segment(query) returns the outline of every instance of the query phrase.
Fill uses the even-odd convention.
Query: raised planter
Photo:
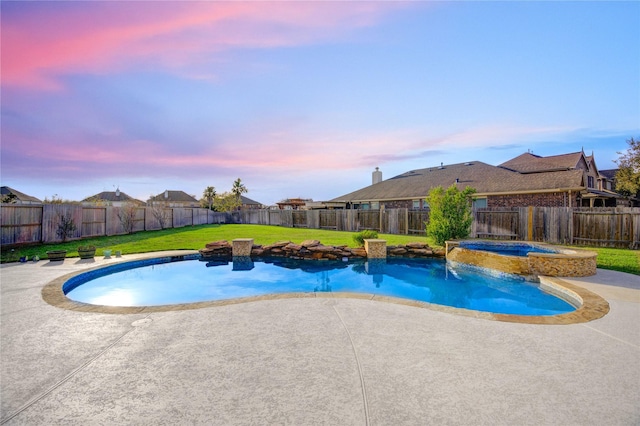
[[[55,250],[51,251],[47,251],[47,256],[50,261],[61,261],[65,259],[67,252],[66,250]]]
[[[78,247],[78,252],[80,259],[90,259],[94,258],[96,250],[96,246],[82,246]]]

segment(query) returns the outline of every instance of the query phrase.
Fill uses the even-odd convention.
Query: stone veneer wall
[[[557,254],[529,253],[529,267],[532,274],[548,276],[582,277],[595,275],[597,266],[597,253],[588,251],[576,252],[577,256],[565,254]]]
[[[558,253],[544,253],[530,252],[527,257],[505,255],[479,250],[471,250],[459,247],[457,241],[448,241],[446,257],[448,261],[476,266],[499,271],[511,274],[515,274],[527,277],[545,276],[554,277],[579,277],[596,275],[596,265],[597,253],[592,251],[557,248]]]
[[[364,239],[364,244],[365,250],[368,258],[383,259],[387,257],[386,240],[376,239]]]
[[[527,257],[509,256],[505,256],[485,251],[477,250],[473,250],[457,247],[447,253],[447,260],[500,271],[512,274],[523,275],[530,275],[530,269]]]

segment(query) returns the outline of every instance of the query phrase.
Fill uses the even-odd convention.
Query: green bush
[[[445,190],[440,186],[431,189],[427,198],[430,210],[429,220],[426,224],[426,230],[427,236],[433,238],[438,245],[443,245],[448,240],[468,237],[473,219],[471,204],[471,196],[476,190],[468,186],[462,191],[458,190],[455,183]]]
[[[377,239],[378,237],[378,232],[374,230],[363,230],[353,235],[353,241],[359,246],[364,246],[364,240],[367,239]]]

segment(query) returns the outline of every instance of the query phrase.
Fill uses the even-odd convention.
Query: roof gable
[[[141,201],[134,198],[121,191],[117,190],[118,191],[105,191],[86,198],[81,202],[93,202],[97,201],[120,202],[133,201],[141,204]]]
[[[23,202],[42,203],[42,201],[32,196],[25,194],[10,187],[6,186],[2,186],[0,189],[0,194],[3,196],[13,194],[16,200]]]
[[[573,153],[543,157],[528,153],[523,154],[497,166],[521,173],[538,173],[563,170],[582,169],[586,170],[590,167],[586,159],[583,152],[577,152]]]
[[[155,196],[150,198],[150,201],[177,202],[185,202],[196,203],[199,201],[183,191],[165,190],[165,191]]]
[[[262,205],[262,203],[260,203],[249,198],[241,195],[241,203],[244,205]]]

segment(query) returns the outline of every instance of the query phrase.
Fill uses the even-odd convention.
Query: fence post
[[[533,206],[528,206],[528,213],[527,234],[527,240],[532,242],[533,238]]]
[[[409,233],[409,210],[407,207],[405,210],[404,208],[405,224],[405,235],[408,235]]]

